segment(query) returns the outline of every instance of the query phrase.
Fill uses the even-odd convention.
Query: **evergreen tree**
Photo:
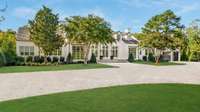
[[[132,53],[130,53],[128,59],[129,62],[134,62],[134,57]]]
[[[151,48],[155,48],[157,49],[155,55],[156,63],[158,63],[160,62],[160,58],[163,51],[166,50],[171,49],[169,50],[181,49],[182,46],[184,41],[184,36],[182,31],[183,29],[183,25],[180,24],[180,22],[181,18],[176,16],[171,10],[168,10],[163,13],[155,16],[150,19],[145,25],[142,29],[143,37],[142,35],[141,45],[144,47]],[[144,37],[145,35],[145,39]]]
[[[93,52],[90,59],[90,63],[97,63],[96,57],[94,53]]]
[[[47,55],[52,54],[52,52],[58,49],[60,49],[64,43],[64,39],[59,35],[58,34],[58,27],[59,23],[58,14],[53,14],[51,9],[47,8],[48,7],[43,6],[43,8],[38,11],[34,19],[35,20],[29,21],[30,28],[30,39],[40,48],[41,48],[44,53],[45,57],[45,64],[47,61]]]
[[[190,55],[189,58],[190,61],[198,61],[199,58],[200,60],[200,54],[199,56],[200,52],[200,23],[199,25],[200,20],[196,20],[192,22],[192,23],[186,31],[187,31],[188,39],[189,37],[188,41],[189,39],[188,48],[190,52],[189,55]]]
[[[66,60],[67,64],[69,64],[73,63],[73,58],[70,52],[69,54],[68,52],[67,61]]]
[[[8,32],[0,32],[0,49],[1,61],[2,65],[11,65],[15,64],[16,50],[16,41],[15,34]]]

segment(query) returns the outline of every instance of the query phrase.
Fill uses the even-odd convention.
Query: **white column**
[[[139,45],[136,49],[136,55],[135,59],[138,60],[140,59],[140,50]]]
[[[182,51],[178,50],[178,61],[181,61],[181,52]]]
[[[100,59],[100,54],[101,56],[100,52],[101,46],[99,43],[97,46],[97,53],[98,51],[97,56],[98,54],[97,59]]]
[[[147,61],[149,61],[149,49],[147,48],[145,48],[145,53],[147,54]],[[146,53],[146,52],[147,52],[148,53]]]
[[[110,59],[111,53],[111,46],[113,45],[109,44],[108,45],[108,59]]]
[[[172,50],[171,53],[170,60],[173,61],[174,61],[174,52]]]

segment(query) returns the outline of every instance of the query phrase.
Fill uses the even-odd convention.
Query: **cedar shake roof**
[[[114,34],[117,34],[117,38],[116,38],[119,42],[120,38],[121,38],[123,42],[127,43],[128,44],[137,44],[140,42],[131,34],[133,33],[127,32],[123,33],[125,32],[117,32]]]
[[[20,27],[17,32],[16,36],[16,40],[19,41],[30,41],[30,35],[28,29],[28,27],[26,26],[22,27]]]

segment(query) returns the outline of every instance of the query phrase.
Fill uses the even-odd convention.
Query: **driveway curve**
[[[200,84],[200,63],[187,63],[187,65],[171,66],[165,66],[161,67],[146,65],[135,64],[125,63],[117,63],[108,65],[119,66],[119,68],[96,69],[90,70],[77,70],[65,71],[45,72],[23,73],[0,74],[0,101],[2,101],[21,98],[33,96],[42,95],[60,92],[79,90],[97,88],[102,87],[106,87],[120,85],[136,84],[153,83],[179,83],[196,84]]]

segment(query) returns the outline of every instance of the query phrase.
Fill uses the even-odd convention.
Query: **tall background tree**
[[[173,50],[182,48],[183,42],[183,38],[184,36],[182,30],[183,32],[183,26],[180,22],[181,18],[176,16],[173,11],[169,10],[168,10],[164,12],[164,13],[156,15],[149,20],[142,29],[143,36],[146,37],[142,39],[141,44],[143,47],[152,48],[156,48],[155,59],[156,57],[156,63],[159,63],[162,52],[167,49]]]
[[[89,15],[85,17],[78,16],[74,16],[69,18],[66,18],[66,24],[65,29],[67,36],[68,40],[72,42],[79,43],[83,44],[84,54],[84,62],[86,65],[88,61],[88,57],[91,45],[98,45],[99,43],[103,44],[107,44],[113,42],[114,40],[112,36],[112,32],[111,25],[102,18],[94,15]]]
[[[188,50],[189,48],[188,52],[189,50],[188,56],[189,54],[189,60],[192,61],[200,61],[200,20],[196,19],[198,20],[194,20],[191,24],[186,30],[188,38],[189,43],[188,44]]]
[[[50,9],[45,6],[43,6],[43,8],[38,11],[34,19],[35,20],[29,21],[30,28],[30,39],[43,51],[45,58],[45,62],[47,62],[47,55],[49,55],[56,50],[61,48],[64,42],[64,40],[58,33],[58,29],[59,23],[58,14],[54,14],[51,9]]]
[[[15,63],[16,51],[16,42],[15,33],[13,32],[8,31],[6,32],[0,32],[0,65],[13,65]]]

